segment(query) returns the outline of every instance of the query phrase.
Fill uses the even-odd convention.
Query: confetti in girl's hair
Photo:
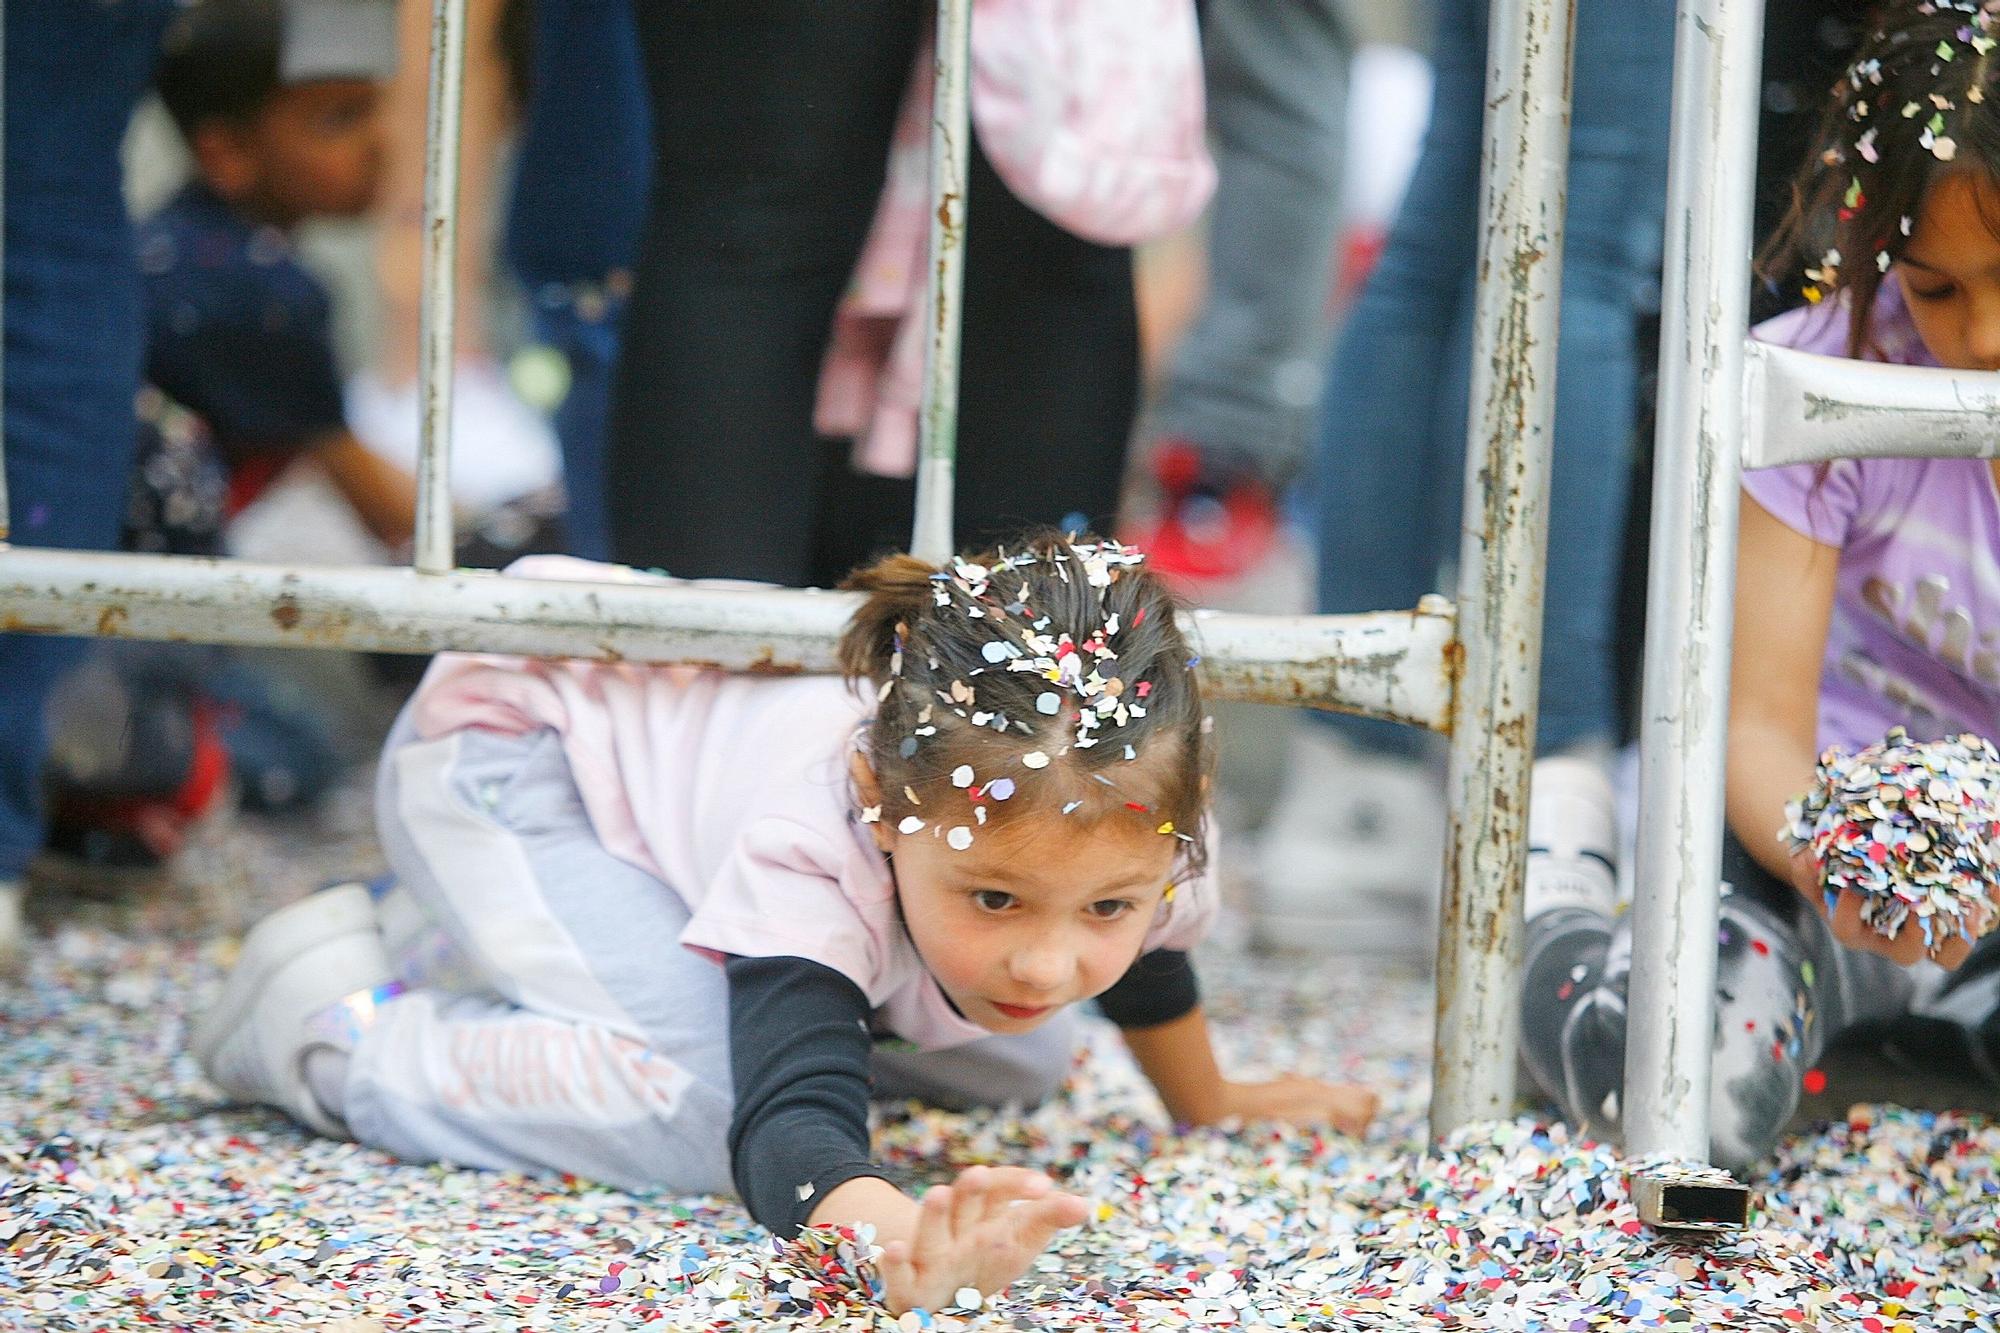
[[[1191,651],[1176,622],[1174,599],[1136,550],[1113,541],[1051,536],[935,566],[897,555],[855,574],[844,586],[868,593],[840,647],[843,670],[875,682],[878,706],[864,745],[886,800],[880,817],[895,826],[913,817],[950,829],[949,846],[966,849],[989,822],[1042,812],[1088,821],[1117,816],[1146,819],[1146,827],[1181,840],[1190,872],[1201,859],[1204,793],[1211,754]]]
[[[1871,353],[1867,321],[1876,293],[1910,237],[1913,222],[1930,187],[1949,173],[1980,172],[2000,182],[2000,13],[2000,7],[1977,0],[1896,0],[1879,10],[1880,23],[1835,86],[1833,98],[1793,189],[1790,211],[1759,256],[1758,273],[1775,288],[1804,276],[1799,292],[1813,304],[1843,296],[1850,320],[1847,355],[1858,358]]]

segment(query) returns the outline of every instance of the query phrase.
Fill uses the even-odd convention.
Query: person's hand
[[[1057,1190],[1048,1176],[1025,1168],[973,1166],[963,1171],[952,1185],[934,1187],[923,1196],[912,1238],[887,1243],[878,1266],[884,1282],[884,1303],[896,1314],[915,1308],[936,1309],[953,1303],[957,1292],[969,1286],[985,1296],[997,1293],[1022,1274],[1058,1231],[1082,1223],[1090,1213],[1086,1199]]]
[[[1296,1075],[1287,1075],[1265,1082],[1230,1082],[1224,1085],[1224,1115],[1249,1120],[1273,1120],[1303,1126],[1330,1125],[1341,1132],[1358,1137],[1366,1132],[1379,1106],[1379,1097],[1371,1090],[1355,1084],[1335,1084]]]
[[[1927,945],[1922,925],[1913,914],[1906,919],[1903,927],[1895,936],[1885,936],[1862,920],[1861,913],[1867,897],[1851,890],[1843,890],[1829,910],[1819,863],[1809,849],[1801,849],[1791,857],[1791,877],[1794,887],[1828,923],[1835,940],[1847,948],[1878,954],[1906,967],[1930,958],[1948,971],[1957,969],[1969,955],[1975,941],[1989,929],[1995,909],[1990,901],[1975,909],[1969,936],[1941,922],[1933,925],[1931,943]]]
[[[1969,935],[1934,917],[1930,945],[1926,944],[1923,925],[1911,914],[1895,936],[1885,936],[1860,919],[1865,896],[1851,890],[1842,892],[1831,913],[1825,915],[1836,941],[1847,947],[1879,954],[1907,967],[1928,958],[1947,970],[1955,970],[1967,959],[1976,940],[1987,930],[1994,910],[1989,902],[1975,909]],[[1827,912],[1822,899],[1821,910]]]

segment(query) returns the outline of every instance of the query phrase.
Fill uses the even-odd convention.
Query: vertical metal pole
[[[1481,235],[1461,557],[1458,634],[1462,665],[1453,705],[1448,795],[1450,835],[1439,943],[1437,1018],[1431,1127],[1440,1136],[1470,1121],[1511,1113],[1518,1027],[1517,993],[1529,773],[1536,724],[1574,28],[1573,0],[1493,0],[1489,33]]]
[[[1724,769],[1738,498],[1743,346],[1747,324],[1762,0],[1681,0],[1678,16],[1643,704],[1642,756],[1624,1114],[1625,1146],[1633,1156],[1668,1152],[1687,1159],[1707,1158]]]
[[[421,408],[414,565],[420,572],[441,573],[453,569],[455,562],[450,466],[452,389],[455,366],[455,275],[465,31],[465,0],[433,0],[427,120],[420,323],[419,397]]]
[[[930,160],[931,204],[928,253],[930,268],[924,319],[929,336],[920,420],[919,455],[911,554],[934,563],[943,563],[953,553],[953,502],[966,217],[966,184],[969,167],[969,81],[971,0],[939,0]]]

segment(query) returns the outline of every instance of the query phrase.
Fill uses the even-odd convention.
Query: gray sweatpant
[[[1731,888],[1721,901],[1710,1105],[1712,1160],[1741,1171],[1769,1155],[1799,1104],[1803,1075],[1818,1063],[1830,1040],[1844,1036],[1872,1037],[1916,1066],[1949,1065],[2000,1086],[2000,933],[1984,938],[1960,968],[1948,974],[1932,962],[1906,968],[1879,955],[1840,946],[1822,917],[1755,863],[1732,837],[1725,849],[1723,873]],[[1615,1138],[1620,1129],[1631,946],[1629,914],[1614,922],[1587,910],[1558,908],[1531,922],[1523,973],[1521,1050],[1524,1062],[1570,1123],[1600,1137]]]
[[[1201,19],[1208,120],[1219,179],[1210,221],[1210,286],[1200,314],[1181,345],[1154,413],[1155,434],[1177,435],[1257,465],[1269,480],[1283,485],[1301,466],[1324,375],[1329,274],[1340,213],[1348,73],[1354,45],[1346,0],[1209,0]]]
[[[556,732],[513,736],[471,729],[431,741],[416,740],[405,718],[391,736],[377,781],[379,835],[406,903],[384,903],[391,953],[411,990],[385,1004],[354,1050],[345,1090],[345,1119],[358,1140],[411,1160],[583,1176],[625,1188],[724,1193],[731,1189],[726,1137],[732,1109],[725,977],[719,966],[677,944],[689,912],[671,888],[606,851],[594,833]],[[1068,1072],[1077,1034],[1073,1016],[1064,1013],[1031,1035],[989,1038],[943,1052],[876,1051],[873,1094],[884,1101],[917,1098],[953,1108],[1039,1101],[1053,1093]]]

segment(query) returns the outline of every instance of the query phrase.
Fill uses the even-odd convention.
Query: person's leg
[[[1155,434],[1189,440],[1228,466],[1250,469],[1276,489],[1297,473],[1322,379],[1329,276],[1340,209],[1348,67],[1353,45],[1340,0],[1271,4],[1263,0],[1210,0],[1201,18],[1209,129],[1218,167],[1218,184],[1209,224],[1209,286],[1202,310],[1177,351],[1167,383],[1152,413]]]
[[[123,486],[105,480],[127,476],[138,437],[130,394],[106,394],[98,384],[78,384],[64,376],[28,376],[13,369],[15,301],[8,301],[10,356],[5,412],[5,468],[11,527],[8,539],[14,545],[103,550],[118,546],[126,492]],[[21,949],[20,881],[44,840],[45,765],[49,744],[47,705],[59,679],[83,660],[89,640],[17,634],[0,635],[0,974],[7,970]]]
[[[1440,514],[1456,514],[1463,455],[1463,420],[1455,432],[1434,427],[1437,387],[1456,359],[1454,340],[1475,257],[1484,96],[1486,19],[1482,7],[1474,6],[1439,23],[1433,54],[1436,92],[1423,150],[1388,241],[1337,343],[1322,404],[1314,464],[1321,612],[1348,613],[1413,607],[1438,581]],[[1326,715],[1320,725],[1367,750],[1414,756],[1425,739],[1416,729],[1365,719]]]
[[[916,0],[755,0],[722,6],[703,0],[648,0],[636,9],[652,97],[655,161],[652,197],[614,384],[606,480],[613,553],[622,562],[688,576],[734,576],[800,584],[809,574],[818,491],[811,409],[834,308],[850,277],[883,185],[892,126],[911,70],[925,7]]]
[[[1723,875],[1731,890],[1721,899],[1710,1107],[1712,1160],[1733,1169],[1746,1169],[1770,1152],[1799,1102],[1802,1075],[1816,1063],[1828,1040],[1851,1027],[1904,1011],[1912,993],[1908,973],[1882,957],[1841,948],[1821,919],[1789,888],[1764,873],[1732,837],[1724,848]],[[1560,905],[1529,921],[1521,1003],[1521,1055],[1536,1081],[1575,1126],[1596,1136],[1615,1137],[1621,1128],[1631,948],[1630,916],[1613,919],[1581,908]]]
[[[1028,526],[1075,527],[1107,533],[1114,517],[1139,388],[1137,319],[1130,249],[1097,245],[1069,234],[1015,197],[974,143],[967,196],[967,243],[954,514],[955,540],[960,549],[1014,539]],[[819,501],[814,581],[831,584],[854,565],[909,542],[915,483],[860,475],[847,465],[848,444],[822,445],[823,492]]]
[[[1618,570],[1633,456],[1637,390],[1636,329],[1642,312],[1656,307],[1664,210],[1674,19],[1672,0],[1582,0],[1577,9],[1574,103],[1556,387],[1538,742],[1543,755],[1586,744],[1607,746],[1617,735],[1616,672],[1612,649]]]
[[[731,1106],[723,974],[676,942],[688,914],[674,891],[606,851],[594,833],[554,732],[510,738],[474,730],[423,743],[401,729],[382,766],[378,811],[384,846],[401,886],[448,935],[490,994],[417,989],[385,1003],[354,1045],[340,1111],[359,1140],[415,1160],[442,1160],[507,1169],[579,1174],[622,1186],[714,1192],[730,1185],[726,1136]]]
[[[913,1099],[954,1111],[1005,1105],[1034,1106],[1054,1095],[1068,1077],[1080,1038],[1079,1025],[1074,1011],[1065,1011],[1032,1032],[1016,1036],[997,1035],[941,1051],[925,1052],[879,1047],[872,1057],[873,1100],[887,1102]]]

